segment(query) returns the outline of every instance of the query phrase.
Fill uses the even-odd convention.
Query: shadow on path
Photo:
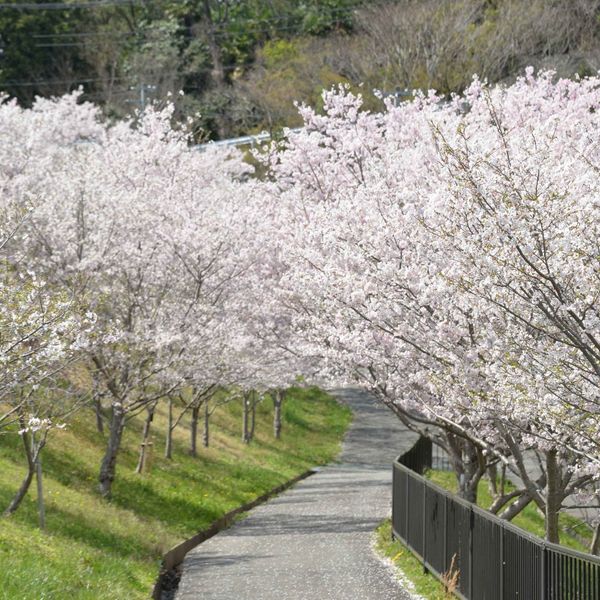
[[[410,598],[386,568],[373,554],[370,546],[374,528],[390,513],[392,461],[414,443],[415,435],[407,431],[392,413],[360,389],[331,390],[331,393],[354,410],[354,421],[344,441],[339,464],[329,465],[275,499],[251,511],[248,517],[200,545],[186,557],[176,600],[406,600]]]

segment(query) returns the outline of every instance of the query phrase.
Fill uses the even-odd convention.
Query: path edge
[[[161,600],[163,590],[169,577],[183,562],[187,553],[205,541],[231,525],[239,514],[250,510],[265,502],[303,480],[319,471],[319,467],[314,467],[277,486],[251,501],[231,510],[215,521],[208,527],[201,530],[193,536],[183,541],[166,552],[163,556],[158,576],[153,589],[151,599],[156,600]]]

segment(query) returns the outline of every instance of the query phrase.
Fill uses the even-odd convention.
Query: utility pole
[[[156,91],[157,86],[153,84],[139,83],[139,100],[129,100],[126,102],[138,104],[142,113],[144,111],[148,100],[148,93],[151,92]],[[132,87],[128,88],[132,91],[136,89],[133,85]]]
[[[393,99],[394,106],[399,106],[403,99],[408,98],[413,98],[413,92],[407,88],[403,89],[396,87],[394,92],[383,93],[383,97],[392,97]]]
[[[146,92],[156,91],[157,86],[155,85],[141,83],[140,86],[140,102],[141,110],[144,111],[146,104]]]

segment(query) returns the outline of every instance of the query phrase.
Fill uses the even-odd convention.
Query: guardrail
[[[258,145],[272,140],[272,135],[268,132],[263,132],[258,134],[249,135],[226,139],[213,141],[196,145],[195,148],[202,151],[212,147],[229,147],[252,146]],[[301,131],[301,128],[284,129],[281,135],[286,135],[286,132],[293,133]]]
[[[413,448],[396,460],[393,467],[393,494],[392,527],[393,535],[407,545],[422,562],[424,566],[441,580],[457,579],[456,595],[463,600],[600,600],[600,557],[578,552],[543,540],[450,493],[422,477],[422,473],[431,466],[432,443],[422,437]]]

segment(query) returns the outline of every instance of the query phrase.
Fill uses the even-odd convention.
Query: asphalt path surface
[[[389,569],[374,554],[371,548],[373,532],[381,520],[390,515],[392,460],[411,446],[416,440],[385,407],[379,405],[364,392],[352,388],[332,392],[354,410],[354,421],[346,436],[339,462],[327,466],[276,498],[250,512],[248,517],[203,543],[186,556],[176,600],[408,600],[411,596],[404,591]]]

